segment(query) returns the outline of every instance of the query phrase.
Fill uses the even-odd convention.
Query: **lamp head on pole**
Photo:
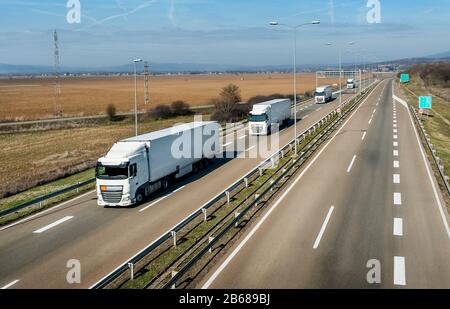
[[[280,23],[274,21],[269,23],[271,26],[278,26],[279,24]]]
[[[138,63],[144,61],[141,59],[137,59],[133,60],[134,63]]]
[[[316,21],[312,21],[311,24],[316,25],[322,23],[318,20],[314,20]]]

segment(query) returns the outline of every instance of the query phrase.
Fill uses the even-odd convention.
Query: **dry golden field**
[[[121,139],[132,136],[134,132],[134,123],[130,121],[119,123],[107,123],[93,127],[86,127],[8,134],[0,134],[0,200],[3,195],[22,191],[40,184],[79,172],[94,166],[97,159],[106,153],[114,143]],[[178,123],[192,121],[192,116],[186,116],[167,120],[149,121],[141,121],[139,125],[139,132],[144,133],[170,127]]]
[[[292,93],[292,74],[228,74],[226,75],[194,75],[150,76],[150,98],[151,102],[147,108],[144,104],[143,93],[143,77],[139,77],[139,109],[146,109],[159,104],[169,104],[176,100],[183,100],[192,106],[207,105],[215,98],[223,87],[230,83],[238,84],[244,101],[255,95],[267,95],[275,93],[288,94]],[[63,116],[78,116],[100,114],[104,113],[107,105],[113,103],[119,112],[126,112],[134,110],[134,80],[133,76],[125,77],[114,77],[62,77],[61,82],[61,94],[59,100]],[[0,82],[0,121],[11,121],[28,120],[52,117],[54,112],[54,78],[16,78],[12,79],[2,78]],[[298,85],[299,92],[315,89],[315,74],[309,74],[299,74]],[[326,81],[331,83],[336,81]]]

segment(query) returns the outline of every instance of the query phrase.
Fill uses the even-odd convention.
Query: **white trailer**
[[[220,127],[217,122],[194,122],[123,140],[116,143],[106,155],[98,160],[96,170],[98,206],[129,206],[141,202],[147,196],[158,190],[168,188],[172,180],[179,178],[191,172],[196,172],[207,165],[211,159],[215,158],[220,153],[219,138]]]
[[[249,135],[267,135],[271,133],[273,126],[277,124],[281,125],[287,120],[291,117],[291,101],[288,99],[277,99],[269,101],[260,103],[254,105],[252,110],[249,115]]]
[[[333,90],[332,86],[328,85],[327,86],[317,87],[315,94],[315,102],[318,104],[322,103],[326,103],[332,100]]]

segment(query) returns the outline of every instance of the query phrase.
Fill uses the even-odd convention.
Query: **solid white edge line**
[[[67,204],[90,194],[96,192],[96,189],[94,189],[74,198],[64,202],[60,204],[43,211],[27,217],[4,227],[0,228],[0,232],[1,231],[8,229],[17,225],[23,223],[54,210],[59,208]]]
[[[44,232],[65,222],[74,218],[74,216],[65,216],[65,217],[47,225],[39,229],[34,231],[33,233],[35,234],[39,234]]]
[[[383,82],[381,82],[373,89],[365,99],[344,123],[341,127],[335,134],[319,152],[310,162],[305,168],[297,177],[293,182],[273,205],[247,235],[230,254],[220,266],[216,270],[206,282],[201,289],[208,289],[209,287],[242,248],[256,232],[260,227],[267,219],[270,215],[280,204],[288,194],[300,180],[303,176],[315,162],[323,152],[328,146],[342,130],[348,122],[349,122],[359,109],[360,107],[364,105],[367,100],[373,93]]]
[[[317,249],[320,243],[321,239],[322,238],[329,221],[334,210],[334,206],[331,206],[324,221],[322,225],[319,233],[314,243],[313,248],[313,249]]]
[[[15,280],[6,285],[0,288],[1,289],[7,289],[19,282],[21,280]]]
[[[394,218],[393,227],[393,235],[396,236],[403,236],[403,219],[401,218]]]
[[[429,167],[427,163],[427,159],[425,155],[424,149],[417,132],[410,110],[406,107],[408,111],[408,115],[409,115],[413,130],[415,134],[417,142],[419,146],[420,151],[422,155],[423,162],[425,166],[428,176],[429,180],[431,184],[434,195],[443,223],[449,239],[450,241],[450,230],[449,225],[446,218],[435,184],[432,177],[432,174]],[[393,87],[392,90],[393,92]],[[394,97],[394,92],[393,95]]]
[[[357,156],[355,155],[354,155],[351,162],[350,163],[347,170],[347,173],[351,173],[350,172],[355,161]]]
[[[402,286],[406,285],[406,278],[405,261],[405,257],[394,256],[394,285],[402,285]]]

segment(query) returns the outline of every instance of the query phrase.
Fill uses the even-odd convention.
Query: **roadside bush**
[[[450,87],[450,62],[440,62],[442,63],[426,64],[422,64],[414,65],[409,68],[404,72],[408,73],[411,75],[416,75],[420,77],[424,81],[427,86],[435,86],[446,87],[444,88]]]
[[[172,112],[169,106],[165,105],[158,105],[153,109],[149,111],[150,115],[149,114],[150,118],[157,120],[160,119],[168,119],[172,116]]]
[[[181,100],[179,100],[171,103],[171,107],[172,113],[174,116],[183,116],[190,115],[193,113],[188,104]]]
[[[116,118],[116,108],[114,104],[109,104],[106,109],[106,113],[108,117],[108,118],[110,121],[114,121]]]

